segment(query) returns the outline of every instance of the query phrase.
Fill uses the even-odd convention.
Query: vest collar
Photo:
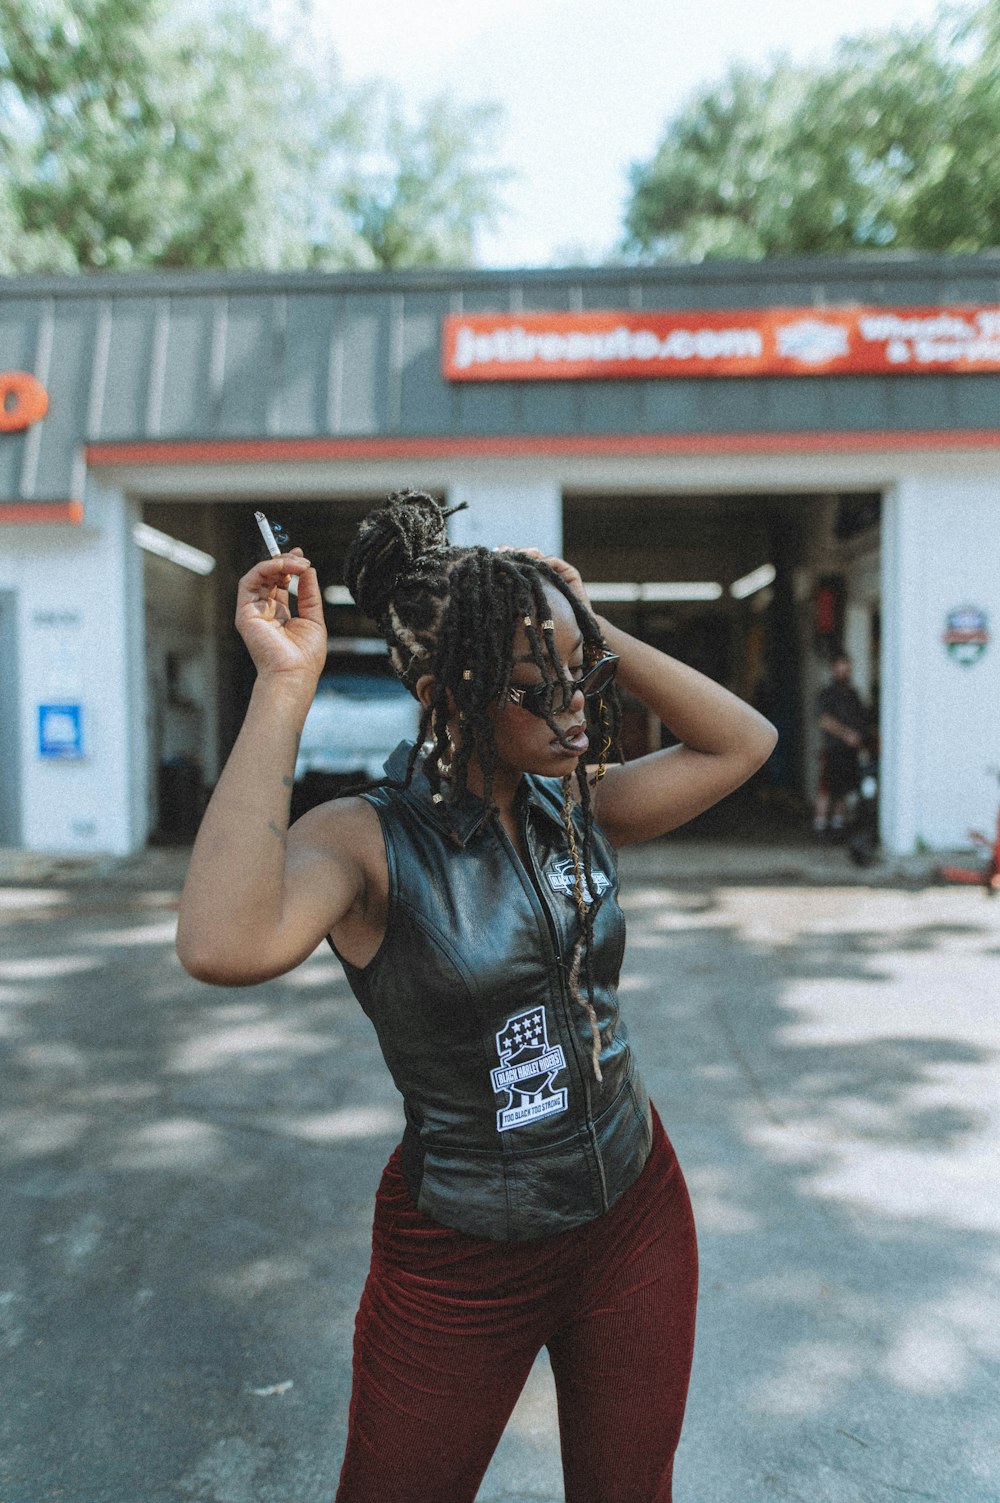
[[[479,796],[467,791],[458,799],[435,803],[424,769],[424,758],[420,757],[417,762],[407,796],[431,822],[463,848],[490,824],[485,803]],[[522,801],[533,811],[561,829],[563,825],[561,806],[561,790],[549,793],[544,786],[554,780],[539,779],[523,773],[517,794],[518,801]],[[399,744],[384,765],[386,776],[400,782],[405,775],[407,762],[413,743],[405,740]]]

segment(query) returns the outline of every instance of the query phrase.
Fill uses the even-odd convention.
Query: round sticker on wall
[[[970,666],[982,657],[990,640],[987,613],[979,607],[968,605],[948,611],[943,639],[950,656],[963,666]]]

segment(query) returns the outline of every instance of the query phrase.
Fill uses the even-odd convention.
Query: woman
[[[356,1325],[353,1393],[338,1503],[470,1503],[538,1351],[546,1344],[555,1373],[567,1503],[662,1503],[669,1498],[693,1346],[696,1256],[689,1200],[674,1153],[641,1084],[614,996],[624,941],[613,849],[672,830],[738,787],[769,755],[776,737],[770,723],[718,685],[595,616],[575,568],[537,551],[449,547],[441,507],[422,493],[400,492],[367,516],[347,556],[345,574],[358,606],[380,624],[395,668],[423,708],[417,742],[396,752],[381,785],[314,810],[287,829],[297,739],[325,661],[326,631],[317,579],[300,550],[258,564],[240,582],[236,622],[259,671],[245,723],[204,817],[182,898],[177,950],[190,973],[215,984],[248,985],[288,972],[328,936],[375,1030],[406,1107],[406,1132],[385,1170],[376,1200],[372,1263]],[[609,765],[618,731],[614,675],[675,733],[681,744],[622,765]],[[289,614],[287,584],[298,576],[298,616]]]

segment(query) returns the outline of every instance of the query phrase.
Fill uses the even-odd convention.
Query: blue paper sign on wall
[[[44,759],[75,760],[84,756],[82,725],[82,706],[78,703],[40,705],[38,713],[39,756]]]

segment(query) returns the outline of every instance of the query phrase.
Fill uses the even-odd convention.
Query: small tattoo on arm
[[[268,821],[268,827],[278,838],[285,848],[287,845],[287,833],[281,830],[273,821]]]

